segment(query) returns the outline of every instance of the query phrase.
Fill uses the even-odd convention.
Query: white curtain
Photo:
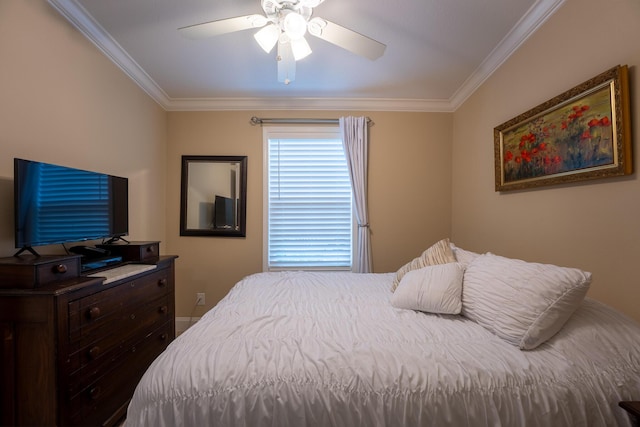
[[[368,220],[367,184],[368,162],[368,126],[366,117],[340,117],[339,123],[353,191],[357,222],[358,226],[355,258],[353,271],[360,273],[370,273],[372,269],[370,238],[370,230]]]

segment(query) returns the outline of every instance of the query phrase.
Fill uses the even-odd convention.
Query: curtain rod
[[[260,118],[253,116],[250,120],[251,125],[280,124],[330,124],[335,125],[339,124],[339,119],[324,119],[302,118]],[[366,119],[369,126],[373,125],[374,123],[368,116]]]

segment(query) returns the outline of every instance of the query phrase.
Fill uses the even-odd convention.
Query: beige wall
[[[13,230],[13,158],[18,157],[128,177],[130,181],[130,235],[135,240],[165,239],[165,209],[166,113],[93,45],[43,0],[1,0],[0,6],[0,141],[0,256],[10,256],[15,252]],[[60,253],[62,247],[37,248],[41,253]]]
[[[639,320],[640,281],[636,269],[640,255],[640,183],[637,172],[628,177],[501,194],[494,191],[493,128],[510,119],[618,64],[628,64],[630,68],[631,101],[636,171],[640,167],[637,144],[640,119],[639,65],[640,60],[640,3],[636,0],[611,0],[605,3],[595,0],[568,0],[517,52],[492,75],[454,115],[453,140],[453,201],[452,238],[462,247],[477,251],[490,251],[507,256],[586,269],[594,274],[589,296],[609,304]]]
[[[254,115],[262,117],[299,117],[336,118],[342,115],[367,115],[376,123],[370,129],[370,168],[369,177],[370,221],[372,233],[373,263],[376,272],[394,271],[439,239],[449,235],[451,219],[451,146],[452,114],[419,113],[262,111],[258,112],[170,112],[168,130],[168,218],[167,244],[169,251],[181,255],[177,267],[177,293],[176,300],[178,316],[198,316],[219,301],[238,280],[247,275],[262,271],[263,220],[263,168],[262,127],[249,125],[249,120]],[[180,172],[182,155],[248,155],[247,238],[214,237],[179,237]],[[194,307],[196,292],[206,292],[206,307]]]

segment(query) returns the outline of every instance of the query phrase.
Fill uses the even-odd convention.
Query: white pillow
[[[394,292],[400,281],[407,272],[428,266],[457,262],[451,248],[449,238],[445,238],[437,242],[423,252],[420,256],[415,258],[401,267],[396,273],[396,275],[392,283],[391,291]]]
[[[450,314],[459,314],[462,306],[462,287],[464,268],[460,263],[449,263],[425,267],[410,271],[404,275],[392,296],[391,303],[394,307],[405,309],[416,310],[433,313]]]
[[[474,259],[482,254],[465,250],[461,248],[456,246],[454,243],[450,243],[452,251],[457,261],[465,266],[469,265]]]
[[[591,273],[572,268],[566,268],[548,264],[530,263],[521,260],[511,259],[487,253],[474,259],[466,269],[463,282],[463,303],[462,314],[480,324],[508,342],[523,349],[533,349],[548,340],[559,331],[583,300],[588,290],[591,280]]]

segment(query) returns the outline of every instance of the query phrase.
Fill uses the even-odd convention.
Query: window
[[[301,127],[273,128],[264,128],[265,166],[265,246],[264,267],[265,271],[285,269],[351,269],[352,259],[353,221],[351,183],[338,127],[324,128]]]

